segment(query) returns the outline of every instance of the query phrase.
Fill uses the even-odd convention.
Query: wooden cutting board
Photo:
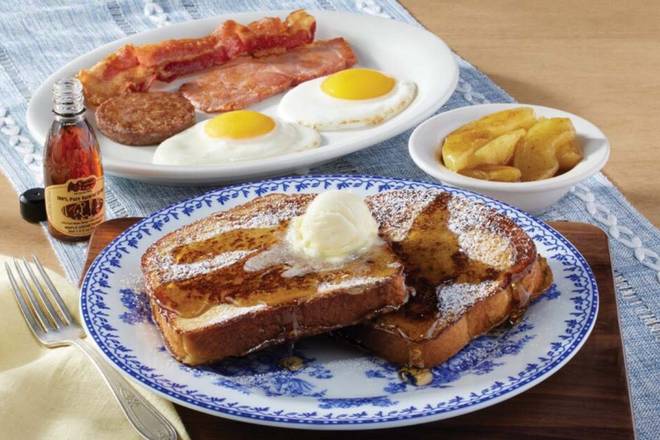
[[[263,438],[289,440],[294,437],[314,440],[346,438],[375,439],[381,440],[415,438],[472,439],[557,439],[596,438],[600,440],[615,439],[630,439],[634,437],[611,268],[607,236],[603,231],[589,224],[553,221],[552,226],[573,242],[586,258],[596,276],[600,294],[600,310],[594,330],[580,352],[561,370],[539,385],[507,401],[480,411],[447,420],[409,427],[356,432],[344,431],[307,431],[268,427],[227,420],[178,406],[179,414],[193,439],[248,439]],[[124,229],[136,222],[139,218],[125,218],[108,221],[98,226],[90,240],[85,270],[100,251]]]

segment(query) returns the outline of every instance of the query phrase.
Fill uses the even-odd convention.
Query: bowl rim
[[[609,158],[611,148],[608,138],[599,127],[587,120],[577,115],[558,109],[534,104],[522,103],[488,103],[464,106],[445,112],[440,113],[426,120],[415,128],[408,141],[409,153],[414,163],[427,174],[450,185],[487,190],[493,190],[510,193],[542,192],[561,189],[575,184],[599,172],[604,166]],[[433,125],[440,119],[446,119],[458,113],[483,110],[483,117],[489,113],[516,107],[528,107],[545,112],[557,113],[561,117],[567,117],[590,127],[603,140],[603,147],[591,154],[582,161],[583,167],[577,166],[562,174],[543,180],[528,182],[498,182],[484,180],[462,175],[450,170],[437,160],[428,161],[423,154],[433,147],[433,157],[438,149],[437,145],[428,146],[428,142],[420,140]],[[449,127],[452,131],[461,125]]]

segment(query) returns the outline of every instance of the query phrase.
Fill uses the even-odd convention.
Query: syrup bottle
[[[57,81],[53,86],[53,107],[54,119],[46,141],[44,152],[44,170],[45,200],[49,233],[56,238],[65,241],[78,241],[87,239],[95,227],[104,220],[105,203],[103,170],[98,142],[92,128],[84,117],[85,109],[81,83],[74,78]]]

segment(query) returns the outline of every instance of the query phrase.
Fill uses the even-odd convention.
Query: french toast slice
[[[407,304],[395,311],[343,330],[339,333],[352,342],[392,362],[409,367],[428,368],[444,362],[463,348],[474,338],[485,333],[507,320],[515,320],[522,315],[530,301],[545,291],[552,283],[552,274],[544,258],[540,257],[531,238],[510,219],[481,204],[435,190],[401,190],[381,193],[367,198],[367,202],[379,224],[381,234],[389,241],[404,265],[407,285],[415,291]]]
[[[319,266],[307,260],[287,255],[284,243],[286,228],[291,219],[304,213],[314,196],[273,194],[258,198],[229,210],[217,213],[166,235],[151,246],[143,255],[141,263],[153,316],[170,351],[177,360],[189,365],[210,363],[231,356],[240,356],[271,345],[325,332],[361,322],[380,313],[395,310],[407,300],[402,267],[398,258],[387,243],[382,241],[357,258],[337,266]]]

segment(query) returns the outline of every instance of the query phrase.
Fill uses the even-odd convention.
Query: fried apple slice
[[[539,180],[553,177],[559,168],[559,162],[557,156],[557,150],[559,146],[575,138],[575,131],[569,118],[548,118],[540,121],[530,128],[516,149],[513,165],[521,171],[521,181],[528,181]]]
[[[490,114],[479,119],[466,124],[453,131],[444,139],[439,156],[446,167],[454,171],[470,168],[485,162],[482,160],[471,162],[471,155],[480,148],[497,138],[508,133],[522,128],[527,129],[535,123],[534,109],[527,107],[520,107]],[[482,154],[486,157],[492,154],[489,147]],[[492,163],[489,159],[484,163]]]
[[[534,110],[529,107],[518,107],[493,113],[471,122],[462,126],[449,135],[475,129],[489,131],[494,138],[508,132],[521,128],[527,129],[534,125],[536,121]]]
[[[506,165],[512,160],[517,144],[527,131],[521,128],[499,136],[489,142],[475,151],[472,157],[467,159],[470,163],[469,168],[474,168],[480,165]]]
[[[441,159],[445,166],[451,170],[456,172],[469,167],[469,161],[470,157],[475,151],[489,142],[493,137],[488,130],[470,130],[461,133],[451,134],[446,137],[441,147]]]
[[[573,139],[561,144],[557,148],[557,157],[559,164],[559,172],[564,172],[570,170],[575,166],[583,159],[583,155],[581,146],[576,138]]]
[[[458,173],[483,180],[507,182],[519,182],[521,178],[521,172],[519,169],[512,166],[502,165],[481,165],[475,168],[463,170]]]

